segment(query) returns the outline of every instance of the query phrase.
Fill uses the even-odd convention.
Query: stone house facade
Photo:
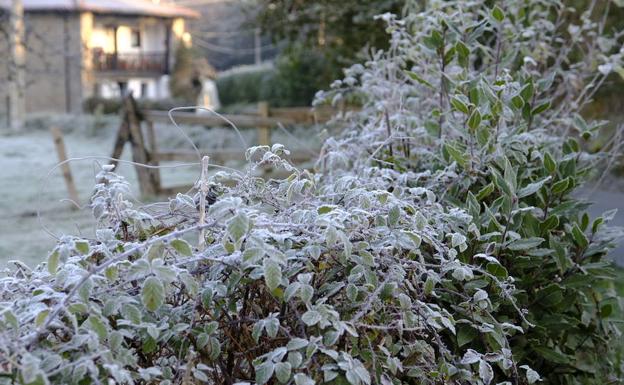
[[[195,11],[158,0],[23,0],[24,13],[25,79],[25,113],[45,112],[60,113],[80,113],[87,98],[96,96],[106,98],[118,96],[123,89],[132,90],[135,96],[142,98],[161,99],[169,97],[168,78],[175,61],[175,51],[180,44],[190,44],[190,35],[186,30],[187,21],[200,16]],[[8,40],[0,36],[0,84],[6,81],[8,75],[7,56],[1,52],[8,52]],[[0,86],[0,101],[8,100],[5,88]],[[0,103],[0,113],[7,112],[7,103]]]

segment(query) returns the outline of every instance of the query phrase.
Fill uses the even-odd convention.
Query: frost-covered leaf
[[[281,383],[285,383],[289,381],[291,376],[291,370],[292,368],[290,363],[288,362],[279,362],[275,364],[275,373],[276,377]]]
[[[163,304],[165,299],[165,291],[164,287],[162,283],[158,278],[154,277],[148,277],[143,284],[141,291],[141,299],[143,304],[147,309],[151,311],[155,311],[159,309]]]
[[[171,246],[179,253],[184,256],[189,256],[193,255],[191,246],[184,240],[180,239],[176,239],[171,242]]]
[[[265,258],[263,262],[263,273],[265,281],[267,286],[270,290],[274,290],[281,284],[282,276],[282,271],[280,266],[277,262],[270,258]]]
[[[235,242],[239,240],[246,234],[250,227],[250,223],[249,219],[245,213],[241,212],[228,221],[227,228],[228,233]]]
[[[315,381],[313,380],[308,376],[304,374],[300,373],[299,373],[294,376],[295,384],[298,385],[315,385]]]
[[[494,376],[493,370],[491,366],[488,362],[484,360],[480,360],[479,363],[479,375],[480,377],[483,381],[485,385],[489,385],[492,381]]]

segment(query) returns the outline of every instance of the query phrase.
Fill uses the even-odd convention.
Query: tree
[[[188,103],[195,104],[203,86],[203,80],[207,78],[214,78],[215,74],[213,69],[205,58],[201,58],[193,48],[184,44],[180,44],[175,52],[176,59],[171,76],[170,87],[171,94],[174,98]]]
[[[297,45],[305,49],[314,51],[325,57],[327,63],[322,67],[325,74],[322,78],[329,79],[338,77],[342,68],[353,63],[362,50],[373,48],[378,49],[387,48],[388,40],[384,24],[374,16],[388,12],[401,14],[406,0],[327,0],[313,1],[291,0],[259,0],[257,21],[263,32],[268,33],[277,41],[285,40],[292,45]],[[287,50],[283,55],[302,52],[302,49]]]

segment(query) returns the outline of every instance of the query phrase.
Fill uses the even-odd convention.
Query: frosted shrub
[[[619,232],[606,226],[612,214],[591,220],[583,211],[588,205],[569,196],[604,156],[585,154],[577,137],[591,136],[598,128],[568,111],[569,94],[559,75],[544,83],[513,54],[524,54],[542,40],[516,33],[524,21],[509,20],[521,5],[528,9],[526,24],[546,23],[557,3],[509,1],[507,12],[478,3],[431,2],[431,9],[400,21],[386,14],[392,44],[389,52],[376,54],[371,62],[351,68],[325,99],[337,100],[354,91],[367,101],[362,111],[335,122],[345,132],[326,142],[316,173],[299,170],[282,158],[288,151],[281,145],[253,147],[247,151],[248,166],[241,172],[220,172],[199,181],[195,194],[175,196],[166,204],[135,208],[126,198],[127,184],[106,166],[98,176],[91,207],[98,223],[96,239],[64,237],[45,263],[31,270],[21,264],[0,279],[0,384],[243,384],[466,384],[603,383],[619,381],[620,374],[609,344],[616,330],[612,319],[621,311],[610,287],[611,270],[602,258]],[[254,169],[268,165],[287,173],[287,178],[258,178]],[[542,107],[542,99],[554,97],[551,108]],[[573,131],[572,120],[583,124],[582,132]],[[497,49],[495,35],[504,38]]]

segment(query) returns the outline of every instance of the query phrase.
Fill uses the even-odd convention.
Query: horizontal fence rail
[[[293,125],[297,124],[308,125],[326,122],[339,112],[346,110],[326,107],[312,109],[308,107],[282,108],[270,108],[267,102],[260,102],[255,113],[239,114],[226,114],[219,116],[209,113],[200,113],[176,111],[172,112],[148,110],[139,112],[135,102],[131,95],[124,100],[124,113],[112,158],[119,158],[125,142],[130,141],[133,145],[133,159],[144,159],[147,164],[158,166],[160,162],[196,162],[200,160],[196,151],[161,149],[157,146],[155,123],[173,124],[172,117],[176,124],[191,125],[202,125],[207,127],[228,126],[226,119],[238,128],[257,130],[257,145],[271,145],[271,130],[279,125]],[[163,187],[158,168],[148,169],[137,167],[142,194],[170,194],[176,191],[185,191],[191,186],[175,187]],[[245,160],[245,149],[241,148],[211,149],[207,154],[212,162],[223,163],[234,160]],[[314,151],[294,151],[286,158],[295,163],[303,163],[312,159]]]

